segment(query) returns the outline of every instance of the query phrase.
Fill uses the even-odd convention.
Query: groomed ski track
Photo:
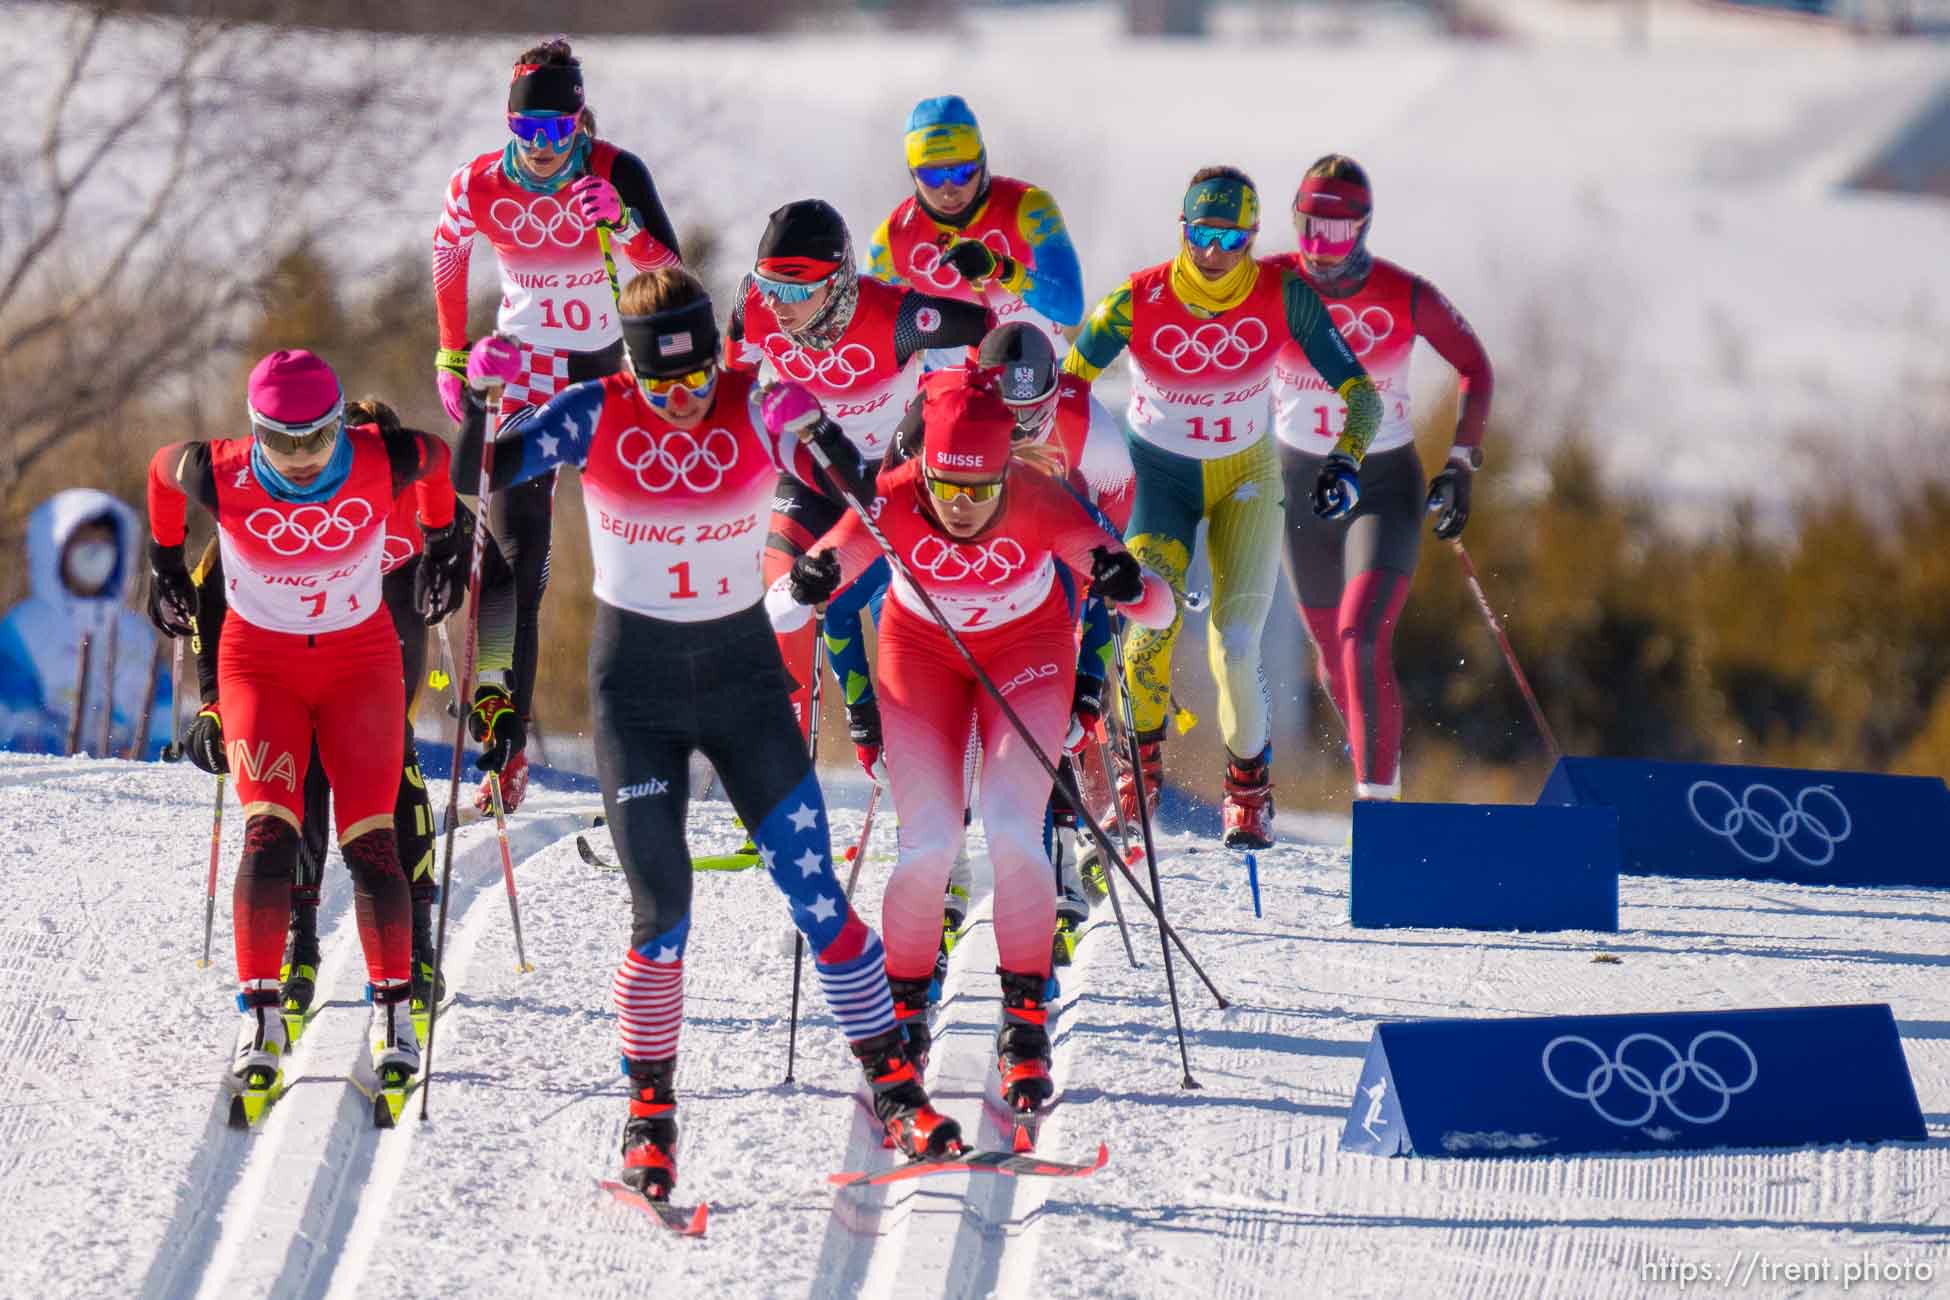
[[[1167,908],[1235,1007],[1221,1013],[1182,964],[1177,968],[1198,1092],[1182,1092],[1154,927],[1132,924],[1141,970],[1131,971],[1105,908],[1092,920],[1053,1020],[1061,1101],[1038,1146],[1057,1158],[1082,1158],[1108,1140],[1110,1166],[1080,1181],[938,1178],[866,1192],[829,1188],[826,1173],[889,1163],[858,1100],[858,1073],[808,977],[795,1085],[782,1084],[791,963],[782,904],[758,872],[698,875],[680,1080],[683,1198],[713,1204],[709,1237],[681,1242],[597,1193],[593,1178],[613,1168],[623,1100],[606,989],[629,924],[622,879],[579,862],[569,835],[588,796],[540,795],[516,817],[523,918],[534,974],[517,975],[490,827],[464,828],[451,934],[459,1000],[440,1030],[431,1124],[380,1135],[342,1085],[366,1020],[342,867],[328,875],[327,1006],[299,1049],[305,1075],[254,1136],[222,1128],[215,1081],[232,1032],[227,901],[240,822],[230,806],[213,970],[197,971],[211,782],[193,769],[0,758],[0,869],[10,895],[0,929],[0,1294],[298,1296],[934,1296],[1645,1295],[1671,1288],[1645,1273],[1663,1264],[1872,1260],[1950,1270],[1950,899],[1932,892],[1627,879],[1618,936],[1355,931],[1346,926],[1346,850],[1286,842],[1260,860],[1266,916],[1255,920],[1239,857],[1182,836],[1163,842]],[[1390,1161],[1340,1154],[1337,1144],[1368,1035],[1376,1019],[1758,1006],[1866,1000],[1892,1002],[1931,1135],[1923,1145],[1615,1158]],[[998,999],[987,907],[979,898],[937,1018],[936,1097],[985,1146],[1002,1141],[982,1105]],[[861,910],[876,919],[894,832],[885,819],[860,882]],[[725,807],[692,806],[699,852],[736,844]],[[1928,1295],[1914,1285],[1856,1285],[1850,1295]],[[834,842],[851,843],[860,814],[840,809]],[[1741,1294],[1784,1294],[1754,1278]]]

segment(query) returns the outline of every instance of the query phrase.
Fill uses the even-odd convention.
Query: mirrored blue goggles
[[[1258,231],[1252,228],[1225,227],[1200,224],[1188,224],[1184,227],[1186,240],[1195,248],[1204,249],[1216,248],[1226,252],[1236,252],[1244,249]]]
[[[980,160],[949,165],[917,167],[912,172],[919,183],[929,188],[938,188],[950,185],[959,186],[971,183],[982,171],[984,163]]]
[[[557,152],[567,149],[573,142],[578,130],[578,115],[558,114],[543,116],[510,113],[508,117],[509,131],[522,146],[538,149],[547,147]]]
[[[825,278],[810,282],[798,282],[774,280],[754,272],[753,279],[756,288],[769,301],[790,305],[804,302],[811,298],[820,286],[826,282]]]

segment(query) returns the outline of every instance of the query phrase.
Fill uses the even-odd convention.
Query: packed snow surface
[[[858,1075],[808,976],[795,1083],[783,1084],[791,961],[783,907],[760,873],[698,875],[680,1073],[683,1200],[707,1199],[714,1214],[703,1242],[680,1241],[597,1192],[595,1178],[613,1173],[624,1105],[607,984],[627,943],[628,899],[619,874],[582,863],[572,840],[596,809],[589,796],[536,792],[512,822],[530,974],[519,974],[491,826],[463,828],[452,896],[450,975],[460,995],[438,1031],[430,1122],[377,1134],[346,1082],[367,1015],[343,867],[328,875],[320,1012],[293,1059],[294,1085],[255,1135],[225,1129],[216,1086],[233,1030],[228,894],[241,822],[228,807],[213,968],[198,970],[213,782],[190,768],[0,756],[0,1182],[0,1295],[203,1296],[950,1296],[1639,1295],[1671,1289],[1679,1264],[1750,1269],[1749,1294],[1783,1293],[1751,1276],[1754,1263],[1873,1260],[1950,1277],[1950,897],[1937,892],[1626,879],[1619,935],[1356,931],[1348,927],[1345,830],[1260,855],[1265,915],[1255,919],[1239,856],[1181,835],[1162,844],[1167,908],[1233,1007],[1223,1012],[1179,963],[1195,1092],[1183,1090],[1154,928],[1132,922],[1136,971],[1100,906],[1053,1015],[1061,1102],[1039,1149],[1078,1160],[1109,1143],[1110,1166],[1083,1182],[934,1179],[870,1193],[832,1189],[826,1173],[885,1165],[856,1096]],[[1383,1159],[1340,1153],[1338,1142],[1372,1027],[1382,1019],[1705,1009],[1852,1001],[1891,1002],[1931,1135],[1923,1145],[1587,1158]],[[936,1097],[984,1145],[1000,1138],[981,1101],[999,1000],[986,909],[979,899],[937,1018]],[[892,852],[892,819],[879,819],[858,897],[873,918]],[[739,836],[721,802],[692,806],[693,846],[722,851]],[[836,845],[858,836],[859,807],[834,811]],[[1928,1294],[1914,1285],[1857,1286],[1851,1294]]]

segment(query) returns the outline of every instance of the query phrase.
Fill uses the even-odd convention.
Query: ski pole
[[[168,660],[164,638],[158,635],[154,641],[145,697],[138,721],[124,755],[127,760],[136,761],[142,758],[154,714],[154,706],[158,695],[163,667]]]
[[[1054,784],[1061,780],[1060,772],[997,685],[976,660],[926,588],[915,582],[894,548],[848,483],[844,482],[816,439],[805,443],[816,462],[828,472],[828,476],[890,564],[890,572],[899,575],[920,598],[949,641]],[[1145,891],[1113,848],[1101,824],[1085,806],[1073,781],[1068,792],[1106,858],[1114,862],[1157,921],[1162,932],[1178,949],[1222,1008],[1230,1005],[1165,918],[1160,907]]]
[[[1141,838],[1148,865],[1153,895],[1162,917],[1162,893],[1150,813],[1150,802],[1146,788],[1134,709],[1125,668],[1122,627],[1114,623],[1112,642],[1114,657],[1113,664],[1123,708],[1126,736],[1133,776]],[[1177,992],[1170,945],[1162,943],[1168,993],[1171,1003],[1184,1072],[1181,1087],[1195,1090],[1200,1086],[1191,1074]]]
[[[485,394],[487,408],[477,492],[475,524],[469,546],[469,584],[464,645],[464,675],[456,679],[456,698],[463,701],[471,694],[478,644],[478,628],[484,549],[487,543],[487,511],[494,442],[499,430],[500,385],[494,385]],[[448,912],[448,900],[457,829],[459,794],[467,713],[465,707],[456,710],[443,862],[440,882],[433,987],[441,987]],[[428,1118],[433,1050],[438,1021],[439,999],[428,999],[429,1019],[422,1074],[420,1120],[425,1123]],[[443,626],[443,644],[451,660],[451,645],[445,639]]]
[[[816,771],[820,726],[820,710],[822,694],[823,615],[815,617],[813,626],[814,642],[811,672],[812,676],[808,711],[809,729],[808,749],[810,763]],[[791,991],[787,1064],[785,1082],[793,1083],[796,1055],[796,1037],[800,1005],[802,970],[805,951],[804,932],[795,924],[794,966]]]
[[[1133,970],[1139,967],[1113,873],[1107,865],[1103,872],[1105,888],[1129,963]],[[1108,758],[1110,742],[1100,733],[1096,739],[1097,753],[1112,795],[1112,807],[1117,821],[1123,853],[1127,856],[1129,851],[1129,833],[1124,821],[1121,806],[1116,802],[1115,787]],[[1079,861],[1079,876],[1082,870]],[[1081,781],[1077,785],[1081,792]]]
[[[876,779],[872,786],[859,841],[853,852],[848,878],[845,887],[845,897],[850,904],[872,831],[875,814],[882,790],[881,783]]]
[[[181,707],[184,694],[181,683],[185,637],[175,637],[174,642],[171,672],[172,691],[170,733],[160,756],[161,761],[171,763],[180,761],[183,756],[180,740],[181,730]]]
[[[207,968],[210,964],[217,882],[219,870],[223,813],[223,799],[226,776],[219,772],[216,779],[206,890],[206,905],[202,956],[196,964],[199,969]]]
[[[1511,643],[1501,625],[1481,584],[1475,567],[1460,538],[1452,538],[1450,544],[1464,572],[1465,579],[1485,620],[1498,644],[1554,764],[1563,755],[1536,696],[1520,666]]]
[[[66,741],[66,756],[72,756],[80,749],[82,728],[86,710],[92,655],[92,638],[85,630],[80,636],[77,655],[77,672],[74,698]]]
[[[531,973],[535,968],[526,960],[513,867],[510,841],[507,833],[506,820],[498,773],[491,773],[487,782],[504,872],[504,883],[509,900],[518,961],[517,970],[521,973]],[[452,678],[454,669],[451,643],[444,623],[437,630],[448,675]]]

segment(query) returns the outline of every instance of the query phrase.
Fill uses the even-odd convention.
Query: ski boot
[[[1088,919],[1090,906],[1088,899],[1066,879],[1064,886],[1057,896],[1056,925],[1052,947],[1052,961],[1054,965],[1067,966],[1072,964],[1083,926]]]
[[[1087,899],[1093,904],[1108,897],[1110,887],[1108,877],[1109,867],[1104,860],[1093,835],[1080,831],[1074,841],[1077,866],[1076,871],[1077,880]],[[1100,824],[1112,820],[1108,813]]]
[[[315,895],[308,900],[295,894],[284,958],[280,970],[280,998],[283,1019],[288,1039],[294,1043],[301,1037],[307,1023],[316,992],[317,969],[322,962],[316,926],[318,903]]]
[[[420,1045],[411,1014],[410,985],[406,980],[383,984],[371,989],[372,1010],[368,1038],[372,1055],[372,1069],[378,1080],[378,1089],[372,1097],[374,1124],[382,1128],[393,1128],[402,1110],[414,1076],[419,1072],[421,1061]]]
[[[657,1061],[624,1061],[625,1071],[630,1077],[629,1117],[624,1128],[622,1144],[623,1169],[619,1180],[651,1201],[667,1201],[677,1180],[676,1151],[678,1132],[675,1116],[674,1073],[677,1060],[673,1057]]]
[[[279,1005],[279,991],[266,979],[239,993],[236,1000],[242,1017],[230,1062],[236,1092],[230,1103],[229,1125],[240,1129],[255,1126],[282,1089],[282,1061],[291,1047]]]
[[[1011,1111],[1019,1113],[1039,1109],[1055,1092],[1050,1073],[1051,1049],[1046,1027],[1047,1011],[1044,994],[1048,978],[1040,974],[1016,972],[998,968],[1003,990],[1003,1021],[997,1035],[996,1046],[1003,1102]]]
[[[952,1155],[965,1149],[957,1122],[935,1110],[908,1054],[899,1026],[874,1037],[849,1044],[873,1090],[873,1112],[883,1126],[883,1144],[914,1159]]]
[[[1162,747],[1165,730],[1161,727],[1155,730],[1138,732],[1138,751],[1144,791],[1145,808],[1148,813],[1155,813],[1162,784]],[[1121,813],[1126,823],[1135,826],[1138,822],[1138,777],[1128,769],[1128,752],[1119,751],[1118,756],[1118,770],[1116,778],[1117,797]]]
[[[889,976],[889,984],[897,1025],[903,1033],[908,1060],[912,1063],[917,1078],[925,1072],[930,1052],[932,1037],[928,1018],[930,979],[900,979]]]
[[[428,1036],[432,1004],[445,1002],[447,992],[443,974],[438,973],[435,966],[436,948],[433,926],[433,898],[416,896],[412,900],[412,958],[410,988],[411,1013],[416,1033],[422,1041]]]
[[[1222,810],[1225,846],[1232,848],[1250,850],[1271,849],[1274,813],[1268,754],[1263,753],[1253,760],[1241,760],[1230,755],[1224,781],[1225,792]]]
[[[493,816],[493,807],[490,786],[499,778],[503,812],[510,815],[516,812],[524,799],[528,778],[529,764],[524,750],[515,750],[498,773],[489,772],[484,775],[474,800],[474,807],[485,816]]]

